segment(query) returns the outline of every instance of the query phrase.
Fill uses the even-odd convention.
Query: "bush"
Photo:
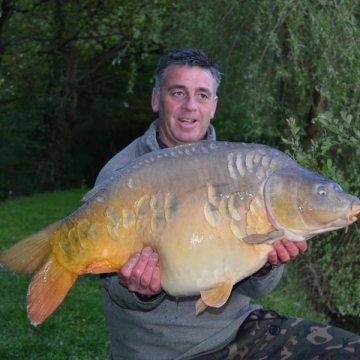
[[[309,241],[309,249],[298,263],[298,269],[302,275],[303,287],[308,293],[318,309],[332,316],[360,316],[360,299],[358,295],[360,290],[360,257],[357,240],[360,236],[360,232],[354,225],[346,231],[342,230],[321,235],[313,241]],[[302,145],[301,129],[294,119],[288,120],[291,134],[290,138],[283,138],[283,142],[290,147],[288,153],[294,157],[300,164],[336,181],[347,191],[358,195],[360,190],[359,169],[357,163],[360,153],[359,143],[360,139],[360,132],[351,115],[342,112],[338,118],[329,112],[321,114],[312,121],[322,127],[322,134],[317,140],[313,140],[309,151],[305,151]]]

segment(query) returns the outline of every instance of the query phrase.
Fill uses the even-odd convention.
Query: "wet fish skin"
[[[345,227],[355,221],[360,209],[359,199],[343,191],[338,184],[303,168],[282,152],[263,145],[217,142],[204,142],[167,149],[145,155],[116,172],[112,178],[88,192],[84,199],[84,205],[67,217],[16,244],[8,250],[0,254],[0,264],[16,273],[34,273],[28,292],[28,315],[33,324],[42,323],[59,305],[78,276],[87,273],[116,272],[133,253],[141,251],[144,246],[150,246],[158,253],[162,270],[162,288],[172,296],[202,295],[197,304],[197,312],[202,312],[208,306],[221,307],[227,300],[234,284],[259,270],[266,262],[274,241],[286,237],[293,241],[307,240],[317,234]]]

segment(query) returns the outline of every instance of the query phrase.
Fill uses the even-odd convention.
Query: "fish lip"
[[[360,214],[360,199],[355,202],[354,201],[351,207],[351,211],[349,215],[349,219],[356,221],[357,219],[357,215]]]

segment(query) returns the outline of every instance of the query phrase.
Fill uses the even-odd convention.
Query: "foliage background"
[[[219,106],[214,122],[219,139],[265,143],[291,153],[300,163],[335,179],[348,191],[359,194],[359,126],[360,60],[359,33],[360,3],[350,0],[274,0],[270,2],[251,0],[147,1],[97,0],[1,0],[0,21],[0,200],[41,192],[92,186],[99,170],[109,158],[142,133],[155,117],[150,108],[150,97],[156,63],[165,50],[178,47],[199,47],[211,54],[220,65],[224,74],[219,94]],[[315,304],[327,314],[338,316],[358,316],[360,312],[358,257],[356,243],[360,237],[352,228],[346,235],[332,234],[313,242],[299,270],[303,275],[305,289],[309,289]],[[295,122],[286,122],[293,117]]]

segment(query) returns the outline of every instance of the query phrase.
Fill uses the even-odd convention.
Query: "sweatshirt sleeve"
[[[131,292],[125,287],[120,284],[116,273],[112,273],[108,274],[101,275],[101,280],[103,287],[104,301],[105,307],[108,301],[113,301],[120,306],[127,309],[136,310],[149,311],[155,308],[163,301],[166,296],[164,292],[161,293],[153,297],[147,299],[137,295],[133,292]]]
[[[95,182],[95,187],[101,183],[108,178],[113,175],[115,171],[126,165],[137,157],[139,156],[136,151],[138,139],[136,139],[129,145],[124,149],[109,160],[105,166],[100,171]]]
[[[280,265],[282,266],[273,267],[266,275],[258,277],[254,276],[251,276],[247,278],[234,287],[235,291],[240,293],[253,299],[260,298],[268,294],[277,286],[281,279],[283,275],[285,267],[284,265]]]

